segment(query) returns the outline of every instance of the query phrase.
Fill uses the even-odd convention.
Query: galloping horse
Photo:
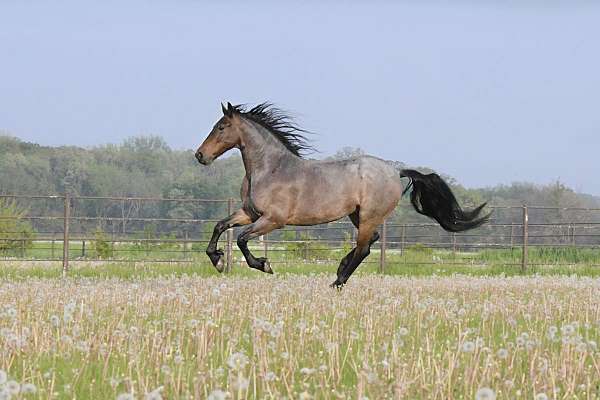
[[[262,103],[248,110],[244,106],[227,103],[227,107],[222,105],[223,115],[194,155],[201,164],[207,165],[231,148],[238,148],[241,152],[246,174],[241,189],[242,207],[216,225],[206,253],[219,272],[223,272],[222,251],[216,248],[220,235],[231,227],[246,226],[237,238],[237,243],[250,267],[269,273],[273,273],[267,258],[256,258],[248,249],[249,240],[287,225],[305,226],[331,222],[347,216],[358,230],[356,246],[341,261],[333,287],[342,287],[370,251],[370,246],[379,239],[377,228],[394,209],[403,194],[412,187],[410,198],[413,206],[417,212],[434,219],[447,231],[458,232],[478,227],[488,220],[489,215],[479,217],[485,203],[471,211],[463,211],[447,184],[436,174],[425,175],[413,170],[403,170],[398,173],[394,167],[383,160],[368,155],[340,161],[312,160],[303,158],[303,152],[311,149],[303,133],[308,132],[295,125],[291,118],[269,103]],[[403,193],[400,177],[409,177],[409,183]]]

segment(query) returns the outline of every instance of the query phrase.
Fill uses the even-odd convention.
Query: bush
[[[113,249],[110,242],[108,240],[106,235],[101,228],[97,228],[95,232],[95,239],[93,243],[93,246],[95,250],[97,257],[103,259],[107,259],[113,257]]]
[[[28,249],[32,247],[35,233],[30,223],[21,219],[27,214],[26,210],[19,207],[15,200],[6,200],[0,199],[0,252],[6,254],[12,251],[20,249]]]
[[[406,248],[407,251],[411,251],[416,253],[427,254],[432,254],[434,250],[420,243],[416,243]]]
[[[285,244],[286,249],[293,257],[313,261],[328,258],[330,251],[326,244],[315,241],[313,237],[307,232],[301,232],[298,239],[296,241],[296,232],[288,231],[281,236],[285,240],[291,241]]]

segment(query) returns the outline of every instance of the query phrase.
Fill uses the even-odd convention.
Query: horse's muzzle
[[[204,165],[208,165],[210,162],[206,159],[202,153],[203,152],[197,151],[195,154],[195,156],[199,163]]]

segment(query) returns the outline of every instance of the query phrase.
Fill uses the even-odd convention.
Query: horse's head
[[[228,102],[226,107],[222,105],[223,116],[215,125],[207,137],[197,150],[195,154],[197,160],[204,165],[208,165],[222,154],[234,147],[239,146],[241,139],[241,128],[239,112],[236,108]]]

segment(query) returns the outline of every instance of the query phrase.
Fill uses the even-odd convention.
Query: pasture
[[[334,269],[315,266],[288,268],[272,276],[241,268],[224,277],[202,267],[190,270],[189,266],[149,265],[134,268],[123,264],[74,266],[68,279],[60,279],[59,268],[5,264],[0,284],[2,358],[0,362],[3,398],[189,399],[194,398],[225,399],[388,399],[596,398],[600,393],[598,339],[600,324],[600,280],[584,276],[593,270],[546,269],[547,276],[493,276],[501,273],[485,267],[423,266],[419,277],[408,266],[404,274],[388,271],[388,275],[375,275],[368,264],[340,292],[329,288]]]

